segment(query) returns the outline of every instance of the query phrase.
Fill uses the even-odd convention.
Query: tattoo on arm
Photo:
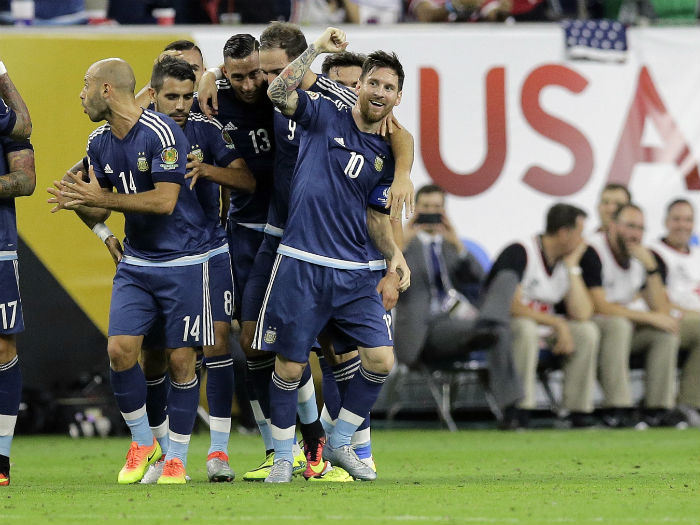
[[[389,216],[376,211],[370,208],[368,211],[368,231],[372,241],[378,250],[384,255],[385,259],[390,260],[394,257],[395,243],[394,244],[390,220]]]
[[[314,45],[312,43],[307,49],[281,72],[270,85],[268,91],[269,96],[274,105],[281,109],[286,108],[290,93],[294,92],[299,85],[314,60],[319,54]]]
[[[0,176],[0,198],[12,198],[31,195],[35,189],[36,179],[33,150],[25,149],[9,153],[7,156],[10,173]]]
[[[32,125],[27,106],[8,75],[0,75],[0,95],[8,106],[13,109],[16,115],[16,121],[14,129],[11,134],[11,137],[18,139],[28,138],[31,134],[32,129]]]

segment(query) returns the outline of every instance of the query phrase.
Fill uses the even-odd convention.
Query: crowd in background
[[[450,22],[543,22],[569,18],[617,19],[629,25],[696,23],[700,12],[698,0],[271,0],[264,2],[252,0],[0,0],[0,24],[23,23],[40,25],[99,24],[265,24],[272,20],[289,21],[300,24],[334,24],[345,23],[372,24]]]

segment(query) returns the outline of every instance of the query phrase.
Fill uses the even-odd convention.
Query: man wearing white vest
[[[519,284],[512,299],[511,312],[512,349],[516,369],[524,388],[524,398],[518,403],[515,414],[506,414],[506,424],[513,428],[529,425],[529,411],[536,408],[536,373],[541,346],[549,346],[553,353],[563,357],[564,382],[563,389],[563,406],[569,413],[569,424],[579,427],[593,424],[592,412],[599,337],[598,327],[590,320],[593,313],[593,304],[581,276],[580,259],[587,247],[582,238],[582,234],[586,213],[577,207],[559,203],[548,209],[545,232],[507,246],[498,257],[489,277],[489,282],[496,274],[510,270],[519,277]]]
[[[659,262],[650,250],[643,246],[644,218],[642,210],[634,204],[625,204],[618,209],[605,232],[598,232],[588,240],[590,247],[583,255],[580,265],[597,314],[594,318],[601,331],[599,358],[599,377],[604,396],[603,422],[610,427],[626,426],[634,422],[631,418],[632,398],[629,374],[629,358],[631,352],[646,352],[645,400],[643,410],[643,420],[650,426],[665,426],[678,424],[675,411],[675,375],[679,341],[677,320],[670,315],[670,307]],[[640,296],[645,306],[639,307]]]
[[[652,244],[652,249],[661,259],[666,272],[666,286],[672,309],[672,314],[680,321],[680,349],[688,354],[682,368],[678,401],[678,406],[690,424],[700,427],[700,248],[696,245],[691,247],[690,242],[694,225],[694,208],[687,199],[677,199],[670,203],[667,209],[665,224],[667,231],[666,235]]]

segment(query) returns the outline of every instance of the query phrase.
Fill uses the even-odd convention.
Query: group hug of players
[[[112,390],[133,438],[118,483],[185,484],[188,447],[199,404],[199,356],[204,355],[211,441],[206,463],[209,481],[233,481],[228,452],[233,391],[233,362],[229,340],[233,318],[240,324],[240,341],[247,358],[246,386],[265,447],[265,460],[242,479],[289,483],[296,473],[311,481],[375,480],[368,415],[393,364],[391,309],[411,278],[398,243],[401,210],[411,211],[414,190],[409,177],[413,156],[413,138],[393,119],[392,108],[400,102],[404,73],[396,55],[379,51],[364,56],[348,52],[345,33],[330,27],[310,47],[296,25],[274,22],[257,38],[246,34],[233,35],[223,47],[223,66],[205,72],[201,52],[191,41],[173,42],[155,62],[149,86],[135,95],[135,75],[127,62],[116,58],[100,60],[87,69],[80,97],[84,111],[93,122],[107,121],[88,136],[87,155],[49,189],[52,211],[71,210],[104,241],[117,266],[110,305],[108,349]],[[13,394],[0,399],[0,484],[9,484],[9,451],[22,387],[13,335],[23,329],[17,279],[14,198],[32,191],[10,195],[13,231],[0,249],[3,288],[0,303],[8,304],[4,283],[11,281],[16,298],[12,327],[0,326],[0,389],[10,384]],[[15,150],[31,152],[29,113],[2,91],[7,106],[1,129],[16,146],[2,146],[9,160]],[[318,352],[324,373],[324,409],[319,416],[308,361],[311,350]],[[123,247],[104,223],[112,210],[125,214],[125,234]],[[321,75],[310,71],[311,62],[322,53],[329,53]],[[297,420],[303,442],[297,443]]]

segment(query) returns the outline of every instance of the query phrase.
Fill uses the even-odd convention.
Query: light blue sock
[[[310,367],[308,364],[305,368],[300,381],[300,385],[298,389],[297,408],[297,413],[302,424],[309,424],[315,422],[318,418],[318,411],[313,380]]]
[[[166,461],[177,458],[181,460],[185,468],[187,464],[187,458],[189,443],[189,436],[186,436],[188,441],[179,441],[171,434],[169,443],[169,447],[168,452],[166,456]],[[178,436],[179,438],[184,436]]]

